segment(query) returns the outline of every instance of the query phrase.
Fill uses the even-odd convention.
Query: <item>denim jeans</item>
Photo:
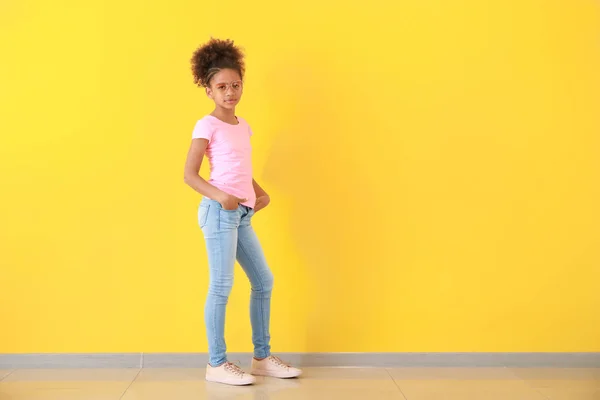
[[[210,277],[208,294],[205,306],[205,321],[208,341],[210,366],[217,367],[227,361],[224,335],[226,308],[233,283],[235,260],[239,262],[249,279],[251,286],[250,315],[255,358],[264,358],[270,356],[270,331],[269,333],[271,295],[273,287],[273,275],[267,264],[259,241],[251,225],[254,209],[241,205],[234,211],[225,210],[219,202],[205,198],[201,202],[198,212],[198,220],[206,242]]]

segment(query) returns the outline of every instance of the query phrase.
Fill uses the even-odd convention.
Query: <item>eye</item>
[[[239,90],[241,86],[241,84],[239,83],[234,83],[233,85],[232,83],[232,88],[236,90]]]

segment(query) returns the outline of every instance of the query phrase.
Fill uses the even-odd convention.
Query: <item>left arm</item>
[[[270,202],[270,198],[269,196],[261,186],[253,179],[253,187],[256,194],[256,199],[257,197],[255,208],[254,207],[255,212],[257,212],[266,207]]]

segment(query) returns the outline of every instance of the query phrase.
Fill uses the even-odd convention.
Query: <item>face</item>
[[[217,107],[221,107],[227,109],[234,109],[239,102],[241,98],[243,90],[243,82],[238,72],[231,69],[223,69],[213,76],[208,87],[206,89],[207,96],[212,99]]]

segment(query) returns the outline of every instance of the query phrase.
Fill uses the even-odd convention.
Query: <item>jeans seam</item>
[[[257,272],[253,262],[251,262],[253,270],[259,278],[259,281],[261,286],[260,290],[263,291],[264,291],[264,286],[263,279],[259,276],[261,275],[255,272]],[[248,258],[250,260],[249,254],[244,247],[238,236],[238,242],[241,249]]]
[[[266,333],[267,329],[265,320],[263,304],[262,303],[263,299],[262,296],[259,300],[260,315],[261,321],[262,339],[266,347]],[[264,283],[262,278],[257,272],[255,266],[253,262],[251,262],[252,267],[253,271],[258,277],[259,282],[261,287],[260,290],[264,295]],[[240,240],[238,235],[238,242],[241,250],[247,257],[250,260],[249,254]],[[260,357],[264,356],[261,353]]]
[[[209,284],[209,299],[212,309],[213,316],[212,321],[212,333],[213,339],[211,342],[214,350],[212,356],[214,356],[222,351],[219,345],[219,340],[217,328],[218,311],[219,305],[217,304],[221,296],[216,294],[210,294],[210,282]],[[217,232],[213,232],[216,237],[211,238],[218,244],[213,248],[216,258],[215,262],[216,266],[215,275],[214,279],[222,275],[223,254],[224,254],[219,235],[222,233],[221,228],[221,219],[220,210],[217,209],[218,221]],[[211,359],[210,348],[209,350],[209,364]],[[223,362],[227,361],[226,355]],[[225,340],[223,336],[223,343]],[[215,362],[214,365],[219,364]],[[222,357],[218,360],[221,361]],[[219,363],[220,366],[223,363]]]
[[[221,213],[220,209],[217,209],[218,218],[217,231],[220,232],[221,232]]]
[[[218,347],[217,326],[216,328],[217,320],[218,309],[217,300],[217,296],[213,293],[214,308],[213,313],[213,322],[212,326],[213,330],[213,344],[215,351],[218,351]],[[217,264],[220,269],[222,262],[222,254],[220,241],[218,247],[218,260]],[[222,271],[220,270],[218,271],[216,272],[220,275]]]

